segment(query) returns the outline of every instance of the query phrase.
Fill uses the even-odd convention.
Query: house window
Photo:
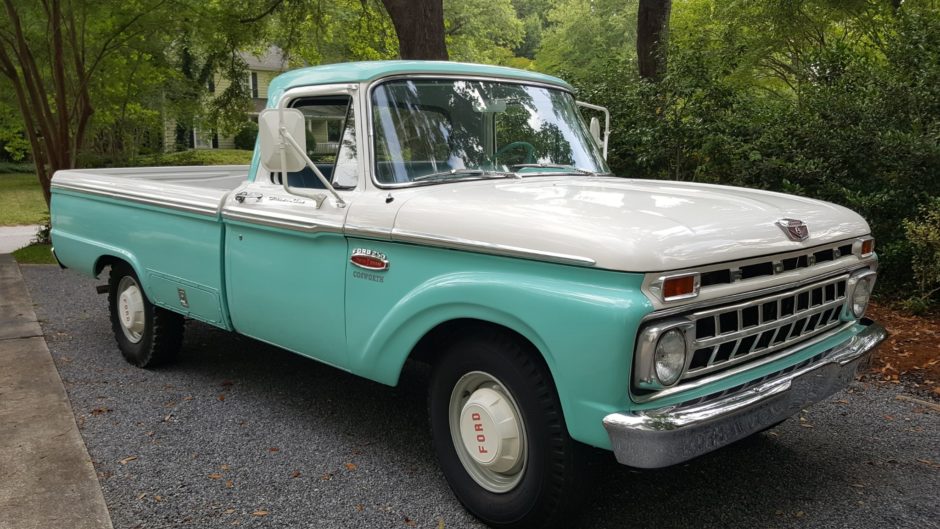
[[[248,85],[250,93],[252,98],[259,98],[258,76],[257,72],[250,72],[248,79],[249,83]]]
[[[215,93],[215,87],[214,76],[210,75],[207,81],[207,87],[208,91],[211,95]]]

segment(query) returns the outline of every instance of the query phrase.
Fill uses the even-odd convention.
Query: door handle
[[[254,199],[260,201],[263,197],[263,193],[253,192],[249,192],[243,191],[235,194],[235,200],[239,203],[244,203],[246,199]]]

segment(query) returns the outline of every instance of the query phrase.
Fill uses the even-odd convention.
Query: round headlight
[[[854,291],[852,299],[852,311],[855,317],[859,319],[863,317],[872,291],[872,283],[874,282],[866,278],[859,281]]]
[[[682,332],[676,328],[663,333],[656,346],[654,354],[654,362],[656,377],[663,386],[670,386],[679,380],[686,362],[686,341]]]

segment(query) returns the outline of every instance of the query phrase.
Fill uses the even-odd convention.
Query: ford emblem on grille
[[[790,240],[797,241],[805,241],[809,236],[809,230],[805,223],[802,220],[785,218],[777,221],[776,223],[786,234]]]

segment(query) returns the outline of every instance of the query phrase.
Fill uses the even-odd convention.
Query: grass
[[[9,226],[38,224],[48,216],[48,211],[37,178],[35,174],[0,174],[0,226]]]
[[[14,251],[12,254],[15,260],[21,264],[56,264],[51,252],[51,245],[47,244],[33,244]]]

